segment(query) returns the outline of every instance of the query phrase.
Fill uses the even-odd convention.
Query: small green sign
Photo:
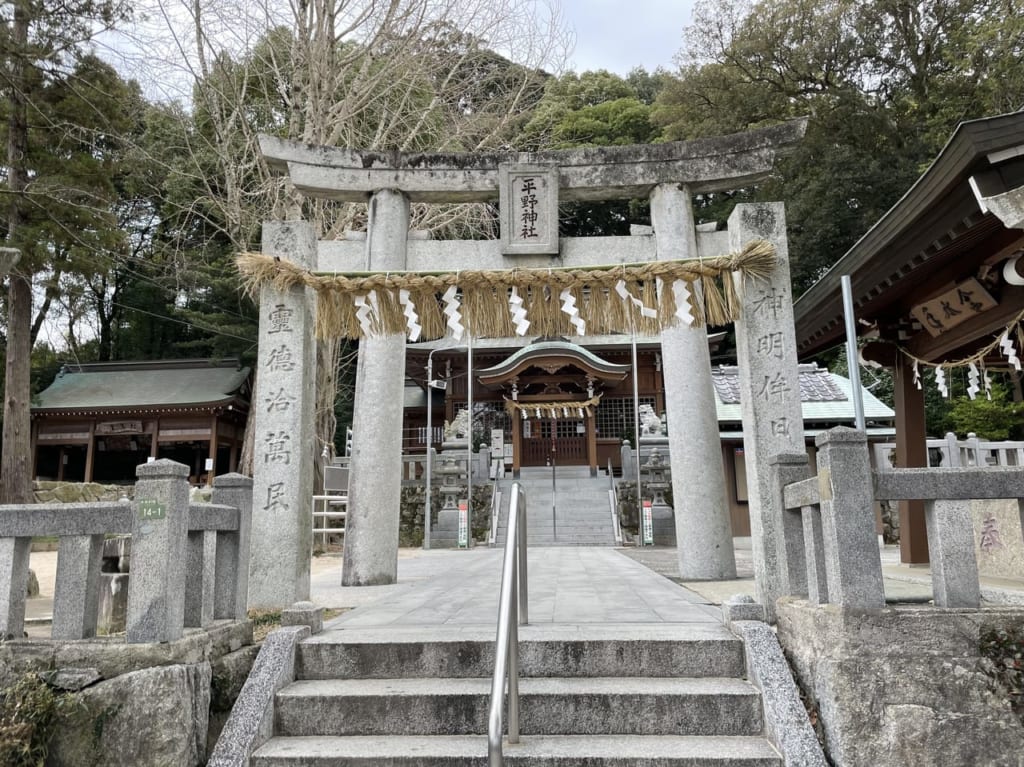
[[[139,520],[157,520],[166,518],[166,509],[165,505],[155,500],[139,500]]]

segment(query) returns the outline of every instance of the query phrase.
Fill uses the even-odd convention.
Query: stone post
[[[225,474],[214,478],[213,502],[235,507],[239,512],[238,527],[237,531],[221,531],[217,532],[214,594],[214,619],[244,620],[247,615],[247,605],[253,496],[253,480],[240,474]]]
[[[351,469],[344,549],[342,585],[351,586],[388,584],[396,582],[400,516],[402,403],[404,395],[405,336],[397,335],[361,337],[359,344],[354,406]],[[409,222],[409,201],[403,194],[394,190],[381,190],[370,199],[367,244],[367,266],[374,271],[405,270]]]
[[[671,427],[668,436],[673,488],[675,524],[680,577],[691,580],[731,579],[737,577],[721,447],[706,330],[677,325],[663,331],[661,336],[666,413]],[[690,188],[663,183],[655,188],[650,199],[658,260],[672,260],[698,257]]]
[[[133,643],[174,641],[182,636],[184,623],[186,571],[186,545],[188,529],[189,503],[188,466],[163,459],[138,466],[136,471],[138,479],[133,503],[131,566],[126,624],[127,642]]]
[[[742,275],[733,275],[742,300],[741,318],[736,323],[737,356],[744,441],[744,457],[749,487],[748,501],[757,597],[766,609],[769,622],[775,621],[775,602],[784,592],[783,575],[787,570],[782,532],[785,511],[772,492],[768,462],[773,454],[806,452],[803,427],[784,208],[781,203],[738,204],[728,220],[730,250],[737,251],[754,239],[765,239],[776,247],[777,267],[766,280],[743,280]]]
[[[636,468],[636,460],[632,448],[627,440],[623,440],[620,450],[621,480],[626,481],[635,480]]]
[[[963,499],[951,500],[926,500],[924,504],[932,577],[934,602],[937,607],[964,608],[978,608],[980,604],[980,590],[974,538],[974,529],[970,509],[971,501]]]
[[[205,627],[214,620],[214,587],[217,532],[212,530],[190,530],[187,535],[186,555],[187,559],[186,576],[184,626],[189,627]]]
[[[786,510],[783,493],[786,486],[808,478],[810,474],[807,452],[787,452],[772,456],[769,460],[770,480],[773,507],[781,510],[779,525],[780,563],[782,579],[780,585],[783,594],[795,596],[806,596],[808,592],[806,561],[806,551],[802,510],[798,511]]]
[[[805,549],[807,590],[807,599],[812,604],[825,604],[829,602],[830,598],[825,560],[825,551],[822,528],[821,511],[820,506],[808,506],[801,509]]]
[[[24,629],[25,605],[29,571],[30,537],[0,537],[0,639],[7,638],[19,639],[23,637]]]
[[[92,637],[96,635],[99,601],[100,575],[104,535],[81,535],[77,536],[62,536],[59,541],[51,636],[53,639],[70,640]]]
[[[875,526],[874,489],[865,432],[837,426],[818,436],[818,476],[822,533],[829,602],[853,610],[881,610],[885,603],[880,556]]]
[[[254,468],[252,536],[249,583],[249,606],[261,608],[282,608],[308,598],[312,541],[311,497],[313,490],[313,466],[319,455],[313,427],[314,383],[316,370],[312,295],[300,286],[280,292],[268,284],[261,289],[257,374],[250,428],[254,429]],[[284,257],[301,267],[315,267],[317,244],[313,227],[304,221],[264,223],[262,249],[266,255]]]

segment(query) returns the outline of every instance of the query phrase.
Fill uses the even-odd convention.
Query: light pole
[[[433,375],[433,355],[439,351],[452,351],[465,347],[457,346],[435,348],[428,354],[427,377],[427,436],[426,441],[427,445],[426,466],[426,492],[423,549],[430,549],[431,541],[431,525],[432,503],[431,495],[432,485],[432,460],[433,456],[432,437],[432,389],[436,388],[442,390],[446,389],[447,383],[443,381],[435,381]]]

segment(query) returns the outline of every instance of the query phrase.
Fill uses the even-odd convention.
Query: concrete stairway
[[[596,477],[590,476],[588,467],[558,467],[556,471],[555,490],[553,494],[551,468],[523,468],[519,480],[527,499],[528,542],[530,546],[547,546],[560,545],[577,546],[614,545],[615,541],[608,494],[609,480],[602,472]],[[496,547],[504,546],[509,508],[511,478],[502,482],[502,503],[496,537]],[[555,524],[552,524],[553,495]]]
[[[782,767],[782,760],[763,735],[760,694],[744,678],[743,646],[724,626],[712,624],[621,625],[524,627],[521,642],[521,744],[505,746],[506,763],[518,767]],[[275,701],[275,735],[251,756],[254,767],[466,767],[487,765],[487,714],[493,655],[493,629],[480,628],[374,628],[327,632],[302,642],[297,655],[298,681],[280,690]]]

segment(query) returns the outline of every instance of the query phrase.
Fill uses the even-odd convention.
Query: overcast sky
[[[576,31],[576,45],[571,64],[576,71],[604,69],[623,75],[636,66],[643,66],[650,71],[660,66],[670,70],[674,69],[673,58],[681,47],[682,28],[691,22],[693,0],[560,0],[566,20]]]

